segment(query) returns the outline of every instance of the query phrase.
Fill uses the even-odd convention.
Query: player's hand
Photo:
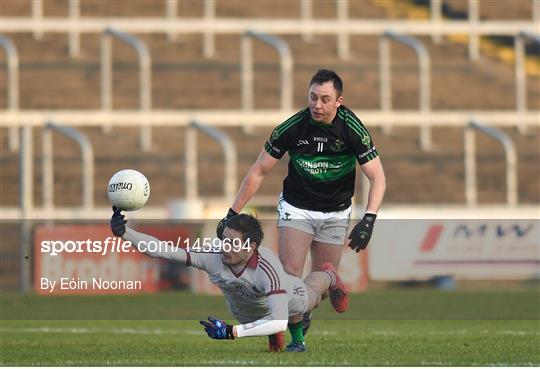
[[[238,215],[238,213],[231,208],[229,208],[227,215],[222,219],[220,221],[217,226],[216,233],[216,234],[219,239],[223,239],[223,233],[226,226],[226,224],[227,220],[236,215]]]
[[[200,321],[200,324],[204,326],[206,332],[210,338],[217,339],[230,339],[230,340],[234,339],[233,330],[233,326],[228,324],[224,321],[212,317],[208,317],[208,321]]]
[[[370,213],[365,213],[363,219],[354,227],[349,236],[350,242],[348,246],[353,250],[357,252],[366,249],[370,240],[373,231],[374,225],[377,215]]]
[[[119,209],[114,206],[113,207],[113,214],[111,218],[110,225],[113,234],[118,237],[122,237],[122,236],[125,232],[125,225],[128,221],[124,219],[125,215],[121,214],[121,209]]]

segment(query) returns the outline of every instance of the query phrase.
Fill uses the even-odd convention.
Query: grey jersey
[[[228,308],[237,320],[242,324],[255,321],[269,316],[268,297],[274,294],[287,294],[289,316],[300,314],[306,312],[308,299],[306,287],[301,279],[285,273],[282,265],[273,252],[264,247],[259,247],[252,256],[243,271],[236,273],[228,266],[222,263],[222,253],[198,253],[191,251],[188,254],[187,264],[207,272],[211,282],[220,288],[227,302]]]

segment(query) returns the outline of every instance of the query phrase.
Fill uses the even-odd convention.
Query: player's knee
[[[287,262],[282,262],[284,270],[286,273],[297,277],[301,277],[303,269],[303,265],[296,265],[296,264],[289,261],[285,261]]]

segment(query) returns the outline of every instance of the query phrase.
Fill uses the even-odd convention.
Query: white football
[[[111,177],[108,186],[108,196],[112,204],[118,208],[127,211],[133,211],[142,208],[146,203],[150,194],[150,186],[146,177],[141,173],[135,170],[130,169],[126,169],[118,172]]]

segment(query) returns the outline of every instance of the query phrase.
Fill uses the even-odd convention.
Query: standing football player
[[[341,78],[333,71],[322,69],[313,76],[309,84],[309,107],[303,109],[275,128],[256,161],[247,174],[226,217],[217,226],[217,236],[221,237],[227,219],[239,213],[258,190],[262,182],[287,151],[289,156],[288,174],[283,183],[283,188],[277,208],[279,215],[277,226],[279,232],[278,255],[286,273],[301,277],[308,251],[311,251],[312,271],[322,270],[323,265],[328,262],[338,269],[351,213],[351,199],[354,193],[356,162],[369,180],[370,185],[368,201],[363,219],[355,226],[349,236],[349,247],[357,252],[366,248],[370,240],[377,214],[382,202],[386,185],[385,176],[379,155],[367,130],[358,117],[349,109],[343,105],[343,84]],[[303,335],[309,326],[312,316],[308,313],[303,317],[305,321],[293,322],[289,326],[294,341],[304,342]]]
[[[220,243],[222,249],[205,252],[195,252],[168,245],[149,235],[138,232],[126,226],[127,221],[119,209],[113,208],[114,212],[110,223],[113,234],[131,242],[138,250],[152,257],[157,257],[180,263],[206,271],[211,282],[220,288],[224,295],[230,312],[242,324],[230,325],[221,320],[209,316],[208,321],[200,321],[209,337],[216,339],[231,339],[255,336],[269,336],[269,351],[282,351],[285,341],[283,332],[286,331],[289,317],[300,315],[315,308],[320,303],[322,294],[329,292],[331,303],[335,310],[340,313],[347,309],[349,301],[347,290],[331,263],[324,264],[321,271],[311,273],[303,280],[284,272],[282,265],[273,253],[265,247],[260,246],[263,236],[261,224],[256,218],[246,214],[237,215],[227,220],[223,232],[223,239]],[[288,347],[287,351],[306,351],[304,341],[300,345]],[[158,249],[144,247],[149,244],[160,245]]]

